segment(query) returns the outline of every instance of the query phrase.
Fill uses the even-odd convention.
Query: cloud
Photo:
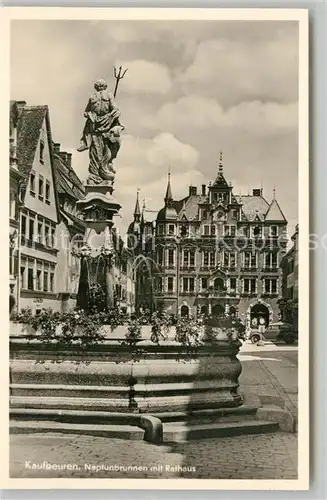
[[[186,127],[190,126],[205,130],[213,127],[220,128],[233,129],[235,134],[237,130],[243,130],[252,135],[262,136],[270,134],[274,135],[296,130],[298,119],[298,107],[297,103],[292,103],[283,105],[275,102],[263,102],[259,101],[243,102],[238,105],[229,108],[225,110],[215,99],[195,95],[191,95],[180,98],[174,102],[165,103],[158,112],[158,122],[163,130],[168,130],[177,134]]]
[[[198,45],[192,63],[178,75],[178,81],[183,87],[185,93],[192,93],[201,92],[202,95],[215,96],[224,107],[234,105],[241,101],[257,99],[281,102],[296,101],[298,96],[298,52],[297,35],[292,31],[290,35],[284,33],[265,43],[252,43],[248,41],[238,41],[225,38],[220,38],[203,41]]]
[[[121,90],[127,92],[134,93],[151,93],[166,94],[170,90],[172,85],[169,71],[167,67],[161,64],[144,60],[123,61],[123,67],[128,68],[128,72],[125,78],[121,82]]]
[[[195,148],[178,140],[174,135],[166,133],[162,133],[151,139],[133,137],[135,136],[125,135],[122,142],[121,150],[116,162],[117,172],[117,183],[119,179],[124,186],[132,184],[135,188],[143,183],[147,183],[152,180],[166,176],[169,167],[177,172],[184,171],[191,171],[196,165],[199,158],[199,153]]]

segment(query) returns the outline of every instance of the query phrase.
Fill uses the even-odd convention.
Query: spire
[[[168,181],[166,193],[165,198],[164,200],[167,205],[167,201],[168,202],[173,200],[171,187],[170,180],[170,169],[169,167],[168,176]]]
[[[135,220],[137,216],[138,218],[141,214],[139,202],[139,187],[137,190],[137,195],[135,207],[134,212],[134,218]]]
[[[223,152],[224,151],[220,150],[219,166],[218,167],[218,174],[223,174]]]

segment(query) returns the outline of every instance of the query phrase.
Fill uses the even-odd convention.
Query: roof
[[[84,196],[85,192],[84,187],[74,170],[65,163],[61,156],[55,153],[54,158],[54,165],[56,173],[56,179],[57,183],[56,187],[59,194],[67,195],[74,200],[80,199]]]
[[[48,107],[44,105],[45,106],[27,106],[22,109],[17,126],[17,161],[18,169],[27,177],[29,176],[33,163],[37,146],[39,141],[41,128],[48,111]]]
[[[68,223],[68,225],[73,225],[78,227],[82,230],[84,231],[85,227],[85,222],[79,218],[70,213],[63,209],[60,209],[60,214],[65,218]]]
[[[286,220],[282,211],[276,199],[273,199],[266,214],[266,219],[267,221],[278,222],[286,222]]]
[[[43,123],[46,119],[46,128],[49,147],[50,160],[54,186],[56,186],[57,181],[56,174],[54,167],[54,160],[53,153],[49,110],[47,105],[31,106],[26,106],[24,101],[15,101],[15,105],[11,100],[10,105],[10,111],[12,115],[10,118],[11,123],[17,125],[17,146],[16,151],[18,171],[23,174],[23,183],[26,187],[33,164],[38,144]],[[57,213],[59,218],[59,206],[57,189],[54,189],[55,200]],[[17,105],[23,104],[18,110]]]
[[[253,221],[257,220],[261,221],[265,220],[265,216],[269,207],[268,203],[262,196],[244,195],[236,195],[235,197],[238,203],[242,204],[242,211],[244,215],[248,221]]]

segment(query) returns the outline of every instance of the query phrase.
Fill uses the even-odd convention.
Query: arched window
[[[225,284],[223,279],[221,278],[216,278],[214,281],[214,289],[217,291],[221,291],[225,288]]]
[[[181,317],[189,317],[189,307],[187,305],[183,305],[181,308]]]

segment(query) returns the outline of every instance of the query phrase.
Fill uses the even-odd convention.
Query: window
[[[36,288],[37,290],[41,290],[41,282],[42,274],[42,270],[38,269],[37,271],[36,280]]]
[[[30,193],[33,195],[35,195],[35,172],[31,172],[30,177]]]
[[[164,251],[162,247],[161,247],[157,249],[157,257],[158,263],[159,265],[163,265],[164,257]]]
[[[238,210],[232,210],[232,215],[233,219],[238,219]]]
[[[21,234],[24,236],[26,236],[26,226],[27,226],[26,224],[27,220],[25,215],[22,215],[21,220]]]
[[[210,226],[208,225],[204,225],[203,228],[203,235],[205,236],[209,236],[210,234]]]
[[[39,159],[41,164],[45,163],[44,162],[44,141],[42,140],[40,141],[40,145],[39,154],[40,152]]]
[[[157,280],[157,291],[160,293],[162,293],[163,289],[163,281],[162,277],[158,277]]]
[[[252,234],[254,238],[260,238],[262,235],[262,228],[259,226],[254,226],[256,227],[252,227]]]
[[[48,277],[49,273],[46,271],[44,271],[44,278],[43,289],[44,291],[48,291]]]
[[[231,237],[235,237],[236,231],[236,226],[232,225],[226,225],[224,228],[224,232],[225,236]]]
[[[244,279],[243,282],[243,292],[246,293],[250,293],[255,294],[257,290],[257,286],[256,279],[252,279],[252,278],[250,279]]]
[[[224,252],[224,267],[231,268],[235,268],[236,266],[236,256],[235,252]]]
[[[53,292],[54,290],[54,274],[52,271],[50,274],[50,291]]]
[[[215,225],[211,225],[210,228],[210,230],[211,236],[215,236],[216,234],[216,227]]]
[[[244,236],[248,237],[249,233],[249,228],[247,227],[243,227],[243,236]]]
[[[50,237],[50,228],[49,226],[45,226],[45,243],[44,241],[45,246],[51,246]]]
[[[37,227],[38,227],[37,232],[37,242],[41,244],[43,244],[43,223],[39,221]]]
[[[208,278],[204,277],[202,277],[201,280],[201,289],[203,290],[207,290],[208,288]]]
[[[264,293],[267,294],[271,295],[272,294],[276,294],[277,292],[277,279],[265,279],[264,282]]]
[[[183,283],[183,292],[187,292],[190,293],[194,292],[194,282],[195,284],[194,278],[190,278],[186,277],[187,278],[183,278],[182,285]]]
[[[167,288],[168,292],[173,292],[174,290],[174,277],[170,276],[168,276],[167,283]]]
[[[214,267],[216,262],[216,256],[214,251],[204,251],[203,254],[203,266],[206,267]]]
[[[183,225],[180,230],[180,235],[183,237],[188,237],[189,235],[189,227],[184,225]]]
[[[158,227],[158,235],[164,235],[164,226],[163,224],[159,224]]]
[[[20,269],[20,284],[21,288],[25,288],[25,268],[23,265]]]
[[[39,193],[38,193],[40,201],[41,200],[43,200],[44,194],[44,181],[42,177],[40,175],[39,182]]]
[[[35,222],[34,220],[30,218],[29,221],[29,239],[31,242],[34,238],[34,222]]]
[[[46,181],[45,194],[45,198],[47,203],[49,204],[50,202],[50,182],[48,181]]]
[[[202,209],[202,217],[203,219],[207,219],[208,212],[205,208],[203,211]]]
[[[277,269],[277,267],[278,257],[277,252],[270,252],[272,253],[267,253],[265,256],[265,267],[268,268],[273,269]]]
[[[169,249],[168,252],[168,265],[170,266],[174,266],[175,264],[175,251],[171,249]]]
[[[184,250],[183,261],[183,266],[186,267],[194,267],[195,265],[195,250]]]
[[[257,253],[255,252],[244,252],[243,257],[243,267],[246,268],[256,268],[257,266]]]
[[[270,237],[277,237],[278,235],[278,227],[276,226],[270,226]]]
[[[28,290],[33,290],[34,288],[34,283],[33,268],[28,268],[28,281],[27,286],[28,284]]]
[[[55,245],[55,228],[52,227],[51,230],[51,247],[54,247]]]
[[[232,292],[236,292],[236,278],[231,278],[230,281],[230,291]]]
[[[12,219],[16,219],[16,197],[15,192],[11,191],[10,194],[10,203],[9,207],[10,217]]]
[[[169,224],[168,227],[168,235],[170,235],[170,236],[175,234],[175,225],[171,224]]]

